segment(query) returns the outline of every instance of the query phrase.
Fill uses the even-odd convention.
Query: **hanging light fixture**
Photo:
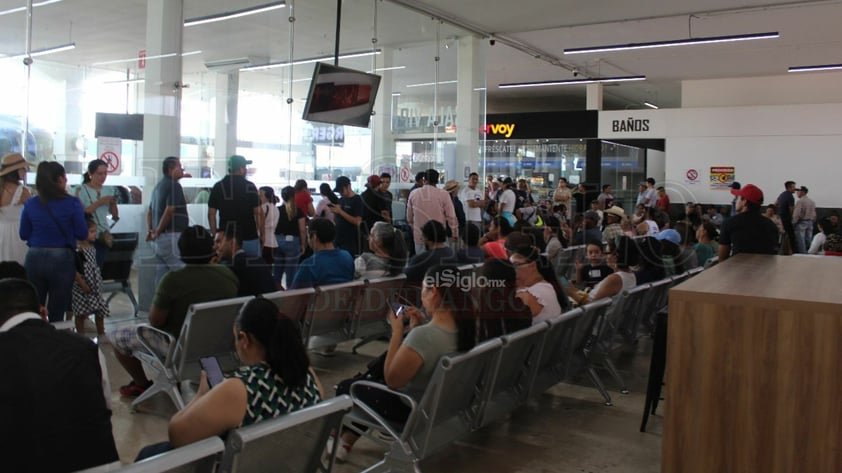
[[[629,50],[694,45],[742,41],[777,38],[781,35],[777,32],[766,32],[764,33],[759,33],[736,35],[709,37],[693,38],[676,40],[622,44],[590,47],[574,48],[564,49],[564,55],[602,52],[608,52]]]

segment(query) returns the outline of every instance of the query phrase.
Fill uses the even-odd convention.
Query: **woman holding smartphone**
[[[469,295],[471,288],[460,286],[461,274],[455,265],[436,265],[427,270],[422,284],[421,299],[424,310],[430,319],[426,324],[424,315],[418,308],[407,306],[396,316],[392,309],[389,316],[392,332],[382,369],[383,377],[381,381],[390,388],[403,391],[419,400],[425,391],[440,357],[449,353],[468,351],[476,344],[477,337],[474,307]],[[390,421],[405,422],[411,410],[399,398],[380,390],[363,390],[358,397]],[[348,429],[341,434],[341,447],[336,450],[336,460],[344,461],[359,436]],[[337,394],[346,394],[354,380],[343,381],[337,388]],[[404,321],[408,321],[408,332],[404,338],[407,328]],[[328,451],[333,450],[329,444]]]
[[[323,392],[319,381],[312,369],[297,324],[279,312],[273,301],[255,297],[243,305],[233,328],[236,350],[243,366],[231,376],[212,388],[208,385],[206,371],[202,372],[198,391],[195,397],[187,406],[172,417],[169,428],[169,444],[160,444],[147,447],[138,455],[139,459],[217,435],[221,435],[230,430],[280,416],[315,404],[323,400]]]

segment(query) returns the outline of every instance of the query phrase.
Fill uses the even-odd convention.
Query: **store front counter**
[[[807,472],[812,473],[837,473],[842,471],[842,257],[817,257],[738,255],[671,289],[669,300],[669,322],[662,466],[663,473]]]

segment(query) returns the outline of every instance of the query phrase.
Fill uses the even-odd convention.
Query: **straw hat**
[[[26,161],[20,153],[12,153],[5,155],[2,159],[2,165],[0,165],[0,176],[3,176],[19,169],[27,167],[27,166],[34,167],[35,165]]]

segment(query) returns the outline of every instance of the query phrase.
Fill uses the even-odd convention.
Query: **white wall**
[[[655,179],[658,187],[661,186],[666,177],[666,153],[659,150],[647,149],[646,162],[646,176],[651,177]],[[637,183],[631,183],[632,188]]]
[[[842,133],[842,104],[796,105],[678,109],[645,111],[600,112],[600,138],[666,138],[666,186],[673,202],[730,203],[732,198],[727,190],[712,190],[709,183],[711,166],[735,166],[735,180],[743,184],[752,183],[764,190],[766,202],[772,202],[783,189],[783,182],[790,180],[810,188],[810,195],[820,207],[842,207]],[[610,133],[610,122],[629,118],[650,119],[649,129],[656,132]],[[686,176],[689,169],[698,171],[698,182],[689,183]]]
[[[792,73],[782,76],[697,80],[682,81],[682,108],[709,107],[723,107],[766,105],[811,104],[842,103],[842,73],[829,71],[813,73]]]

